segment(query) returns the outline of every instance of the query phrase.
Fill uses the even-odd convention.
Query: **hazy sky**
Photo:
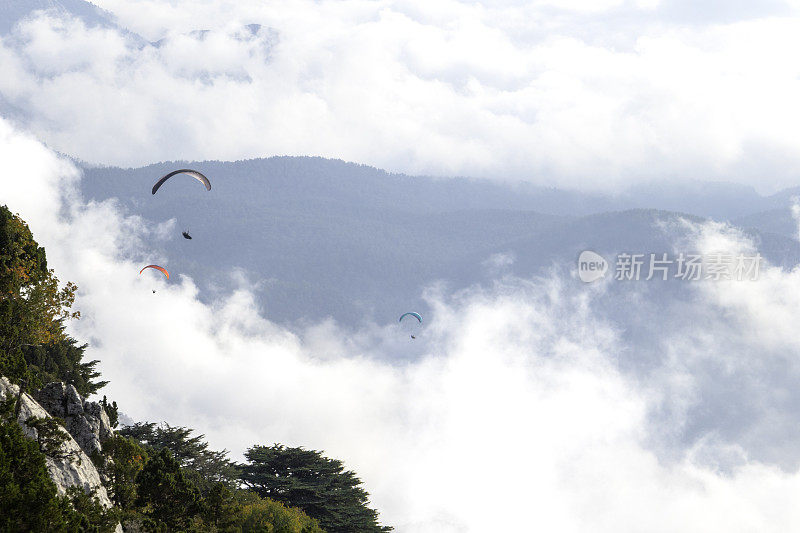
[[[0,46],[0,94],[21,122],[53,148],[94,163],[133,165],[176,159],[234,159],[275,155],[320,155],[370,164],[393,171],[445,175],[460,174],[611,190],[639,180],[706,179],[749,183],[764,192],[795,185],[800,161],[800,110],[798,2],[583,0],[485,3],[448,1],[202,1],[102,0],[98,3],[115,15],[119,25],[145,37],[145,42],[110,28],[87,27],[68,16],[52,13],[23,21]]]

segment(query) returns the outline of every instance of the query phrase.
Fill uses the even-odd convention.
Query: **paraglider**
[[[160,266],[156,265],[147,265],[140,270],[139,274],[140,274],[145,270],[149,268],[152,268],[158,270],[163,273],[166,277],[168,280],[169,278],[169,272],[164,268]]]
[[[400,322],[402,322],[403,318],[407,316],[412,316],[417,319],[421,324],[422,320],[422,319],[421,315],[415,312],[407,312],[400,316],[399,321]]]
[[[402,323],[402,322],[405,317],[410,316],[416,318],[420,326],[422,322],[422,318],[420,314],[415,312],[407,312],[400,316],[399,321],[397,321]],[[415,335],[411,334],[411,339],[416,339]]]
[[[159,179],[152,188],[152,194],[155,195],[158,189],[169,179],[173,176],[179,174],[185,174],[190,176],[201,182],[205,187],[207,191],[211,191],[211,184],[207,177],[195,170],[189,169],[180,169],[171,172]]]
[[[187,232],[189,231],[184,231],[183,230],[182,235],[185,239],[190,240],[192,239],[191,235]]]

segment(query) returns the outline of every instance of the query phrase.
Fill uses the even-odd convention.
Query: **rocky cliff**
[[[85,453],[90,456],[102,453],[102,442],[112,436],[112,431],[107,414],[100,404],[84,400],[79,394],[74,386],[58,382],[52,382],[33,394],[33,398],[52,416],[65,420],[65,428]]]
[[[48,471],[60,494],[64,494],[67,488],[74,486],[82,487],[88,494],[93,492],[103,506],[110,508],[111,503],[100,476],[86,451],[99,451],[101,441],[110,436],[111,431],[106,414],[98,404],[82,400],[73,387],[59,383],[51,383],[37,394],[54,413],[65,421],[69,435],[61,446],[59,457],[46,457]],[[18,422],[27,436],[33,440],[37,440],[37,431],[24,423],[31,417],[47,418],[52,416],[47,409],[26,392],[19,396],[19,386],[10,383],[5,377],[0,377],[0,400],[10,397],[19,398]]]

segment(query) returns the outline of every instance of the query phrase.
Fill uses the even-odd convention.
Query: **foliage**
[[[123,428],[118,433],[132,438],[154,451],[165,449],[170,450],[181,467],[186,471],[187,475],[198,487],[204,495],[215,483],[222,483],[232,488],[237,484],[238,471],[233,462],[227,459],[227,450],[218,451],[210,450],[202,434],[192,437],[193,429],[179,426],[171,426],[166,423],[159,425],[152,423],[137,423]]]
[[[203,508],[199,491],[186,477],[180,468],[178,461],[174,458],[169,450],[165,448],[147,462],[141,472],[136,476],[137,492],[136,505],[143,509],[143,513],[155,522],[171,531],[186,530],[201,513]]]
[[[0,373],[13,381],[27,380],[31,388],[38,388],[50,381],[72,382],[83,396],[95,392],[107,382],[92,382],[99,375],[94,369],[97,361],[81,362],[86,345],[79,345],[64,332],[65,320],[79,318],[81,313],[70,310],[74,302],[76,287],[71,281],[61,288],[53,270],[48,268],[44,249],[37,244],[29,228],[19,216],[13,214],[4,206],[0,206]]]
[[[136,502],[138,515],[129,508],[127,523],[147,531],[173,528],[178,523],[191,530],[230,532],[317,533],[323,531],[317,522],[299,509],[289,508],[278,502],[261,498],[255,493],[238,488],[238,471],[233,463],[226,458],[227,452],[210,451],[203,435],[193,436],[190,428],[151,423],[138,423],[121,429],[114,439],[126,439],[128,443],[138,441],[154,455],[137,478],[137,490],[141,496],[147,473],[155,468],[161,477],[168,477],[173,480],[162,487],[162,499],[166,501],[183,501],[184,511],[180,517],[173,515],[171,523],[153,511],[152,499],[139,497]],[[112,458],[117,462],[116,452],[112,451]]]
[[[28,418],[25,422],[27,426],[36,431],[37,443],[41,452],[47,456],[56,459],[65,459],[77,457],[80,462],[79,454],[73,452],[69,452],[64,449],[64,443],[70,438],[68,433],[61,428],[64,422],[52,417],[37,417],[33,416]]]
[[[193,435],[193,429],[167,424],[138,423],[121,429],[118,434],[136,440],[158,458],[168,449],[169,456],[178,466],[183,482],[198,489],[198,499],[191,499],[186,494],[174,496],[191,501],[197,510],[184,515],[183,527],[204,527],[224,531],[275,531],[298,532],[326,530],[332,532],[384,532],[392,529],[378,524],[377,513],[368,507],[368,494],[360,487],[361,482],[353,472],[345,471],[340,461],[324,458],[319,452],[280,446],[251,448],[246,455],[251,463],[240,468],[227,459],[227,453],[210,450],[202,435]],[[164,519],[147,510],[144,515],[157,524],[165,524]],[[249,493],[236,487],[243,480],[254,492]],[[281,481],[288,481],[288,485],[280,486]]]
[[[117,403],[115,401],[109,404],[106,396],[104,395],[100,403],[102,405],[108,416],[110,425],[113,428],[117,428],[118,424],[119,415]]]
[[[318,451],[287,447],[276,444],[270,447],[255,446],[248,449],[245,455],[248,462],[241,466],[242,471],[241,480],[262,497],[270,498],[301,509],[310,516],[318,520],[323,529],[331,533],[391,531],[390,527],[378,524],[378,513],[369,507],[368,493],[361,487],[361,482],[352,471],[346,471],[341,461],[325,457]]]
[[[75,339],[68,337],[63,339],[46,345],[22,346],[22,352],[28,368],[29,389],[36,390],[51,382],[60,381],[72,384],[80,395],[85,397],[95,393],[109,382],[105,381],[94,381],[101,375],[95,368],[99,361],[81,362],[88,344],[79,345]]]
[[[240,506],[238,512],[240,528],[244,532],[304,533],[323,533],[324,531],[317,520],[311,518],[300,509],[288,507],[281,503],[270,499],[262,498],[250,491],[239,491]]]
[[[204,498],[204,517],[207,524],[216,529],[222,531],[237,531],[237,527],[242,521],[240,517],[240,507],[235,492],[222,483],[215,483],[208,491]]]
[[[18,216],[11,213],[5,205],[0,210],[0,293],[4,296],[19,296],[22,291],[38,283],[47,277],[47,263],[44,249],[38,246],[25,222]]]
[[[3,349],[7,352],[15,349],[24,344],[44,344],[65,338],[59,325],[65,318],[78,318],[80,313],[68,311],[74,301],[75,285],[69,282],[61,289],[52,269],[48,270],[45,252],[35,241],[26,223],[3,206],[0,210],[0,296],[2,300],[4,314],[13,320],[3,328]]]
[[[109,481],[106,486],[109,496],[114,504],[123,508],[128,508],[133,506],[136,500],[136,476],[141,472],[148,460],[148,454],[135,440],[117,434],[103,443],[103,451],[110,460],[100,467]]]
[[[117,513],[113,510],[105,509],[100,503],[93,493],[88,495],[81,487],[74,486],[67,489],[66,495],[62,498],[68,502],[70,510],[68,522],[68,531],[80,531],[81,533],[113,531],[118,521]]]
[[[123,509],[117,513],[127,533],[143,533],[181,531],[193,532],[236,533],[325,533],[317,521],[309,517],[299,509],[287,507],[276,501],[261,498],[252,492],[243,490],[232,490],[219,483],[203,501],[200,514],[184,516],[183,526],[178,530],[166,523],[154,519],[150,513],[140,508]]]
[[[0,507],[3,511],[0,515],[0,531],[38,531],[55,530],[65,525],[65,509],[56,496],[56,488],[47,473],[44,456],[40,452],[36,443],[26,439],[20,427],[13,421],[3,421],[0,425]]]
[[[37,443],[26,438],[21,428],[10,414],[13,410],[14,400],[6,400],[1,407],[0,426],[0,531],[11,532],[46,531],[50,532],[73,531],[105,531],[113,520],[97,501],[78,488],[63,497],[57,496],[57,490],[47,471],[45,456],[41,452]]]

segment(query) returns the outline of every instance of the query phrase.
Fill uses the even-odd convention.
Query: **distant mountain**
[[[766,198],[769,207],[774,208],[792,205],[796,199],[800,199],[800,187],[792,187],[780,191]]]
[[[644,253],[672,252],[676,236],[663,229],[661,222],[695,215],[649,209],[629,210],[647,200],[657,205],[659,196],[638,199],[634,192],[615,197],[462,178],[441,179],[388,173],[371,167],[313,157],[278,157],[234,162],[167,162],[136,169],[86,168],[81,190],[87,199],[117,198],[127,210],[155,223],[177,218],[175,234],[167,243],[153,243],[154,251],[165,255],[174,274],[186,273],[198,282],[204,298],[232,285],[231,269],[240,268],[260,284],[259,300],[270,318],[282,323],[331,317],[351,326],[368,319],[384,324],[393,321],[401,310],[424,309],[421,288],[440,280],[455,289],[490,280],[504,273],[529,276],[553,267],[571,269],[579,253],[587,248],[610,256],[623,250]],[[790,237],[755,229],[753,233],[767,257],[775,263],[790,265],[800,261],[800,245]],[[152,197],[151,184],[167,171],[181,167],[197,168],[210,177],[214,187],[210,193],[186,176],[177,176]],[[750,205],[758,208],[764,199],[751,190],[739,189],[732,194],[736,199],[752,193]],[[673,206],[682,197],[675,191],[662,197]],[[192,241],[181,238],[181,230],[190,230]],[[733,201],[730,214],[744,208]],[[714,213],[725,213],[724,204],[718,204]],[[703,206],[694,197],[688,206]],[[715,185],[706,190],[718,196]]]
[[[0,0],[0,34],[5,34],[11,31],[15,24],[35,11],[40,10],[53,10],[58,13],[69,14],[80,18],[89,26],[116,27],[113,16],[109,12],[105,11],[91,3],[83,0]]]
[[[798,234],[798,223],[793,216],[790,207],[781,207],[783,208],[772,209],[737,218],[732,221],[735,225],[745,228],[752,228],[758,231],[772,233],[786,237],[796,239]]]
[[[770,198],[760,196],[753,187],[733,183],[717,182],[685,181],[677,185],[671,185],[665,182],[637,184],[630,188],[622,196],[638,208],[652,207],[664,210],[681,212],[721,220],[728,220],[745,215],[772,205]]]

